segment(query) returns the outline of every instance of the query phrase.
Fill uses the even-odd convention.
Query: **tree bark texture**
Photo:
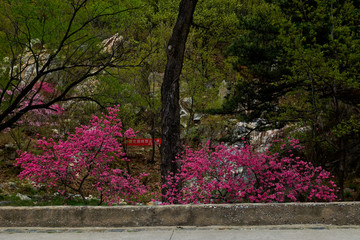
[[[180,151],[180,117],[179,94],[179,80],[183,64],[184,54],[187,37],[192,23],[192,20],[196,5],[199,0],[182,0],[179,7],[179,12],[175,26],[174,26],[172,35],[168,43],[167,50],[167,63],[161,90],[161,101],[162,105],[161,114],[162,120],[161,124],[162,129],[161,164],[162,183],[166,184],[166,178],[170,172],[177,173],[179,167],[176,158]],[[166,191],[166,187],[162,189],[163,195]]]

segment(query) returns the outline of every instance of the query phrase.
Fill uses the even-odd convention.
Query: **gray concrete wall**
[[[39,207],[14,207],[4,206],[0,207],[0,227],[111,227],[133,227],[156,226],[231,226],[264,225],[307,224],[357,225],[360,225],[360,202],[343,202],[339,203],[304,203],[248,204],[200,205],[145,206],[135,206],[87,207],[83,206],[79,207],[65,206]]]

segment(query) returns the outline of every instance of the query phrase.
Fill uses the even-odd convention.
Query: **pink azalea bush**
[[[38,140],[37,144],[38,154],[27,152],[21,152],[16,164],[24,170],[18,175],[22,179],[27,179],[31,181],[35,184],[46,184],[47,187],[57,189],[58,192],[66,196],[68,192],[73,192],[80,194],[85,204],[87,203],[84,187],[87,182],[92,188],[92,190],[98,192],[99,204],[103,202],[111,205],[120,201],[124,200],[131,203],[137,202],[139,196],[145,193],[147,189],[141,182],[142,177],[147,176],[147,174],[142,174],[137,177],[130,176],[124,168],[118,168],[120,162],[128,161],[125,156],[120,140],[123,138],[130,138],[135,136],[134,132],[131,128],[122,133],[122,126],[121,121],[117,118],[119,110],[116,106],[115,108],[108,108],[108,114],[102,114],[101,118],[93,115],[89,125],[81,125],[65,140],[54,141],[52,138],[48,139],[44,138]]]
[[[194,150],[187,146],[179,159],[182,167],[178,174],[170,174],[168,177],[168,183],[162,187],[169,189],[163,197],[170,203],[194,204],[205,203],[271,202],[326,201],[333,201],[337,199],[336,193],[338,189],[329,172],[319,167],[314,167],[311,163],[303,161],[298,157],[294,157],[293,151],[302,149],[297,140],[291,139],[287,141],[282,141],[281,149],[286,149],[288,156],[282,156],[278,153],[272,154],[270,152],[260,153],[253,152],[252,147],[247,144],[244,148],[228,147],[222,144],[215,147],[214,150],[209,149],[209,143],[198,150]],[[180,183],[180,190],[177,190]]]

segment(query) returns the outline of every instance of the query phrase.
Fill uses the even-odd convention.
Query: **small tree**
[[[109,46],[108,42],[103,40],[110,34],[103,31],[109,28],[100,27],[99,23],[111,25],[109,19],[129,10],[116,3],[105,1],[101,2],[89,0],[71,1],[48,1],[36,0],[34,1],[0,1],[0,20],[3,24],[0,29],[0,131],[13,126],[23,119],[24,115],[32,111],[40,109],[53,109],[54,105],[60,102],[75,100],[95,100],[90,96],[82,94],[77,88],[86,81],[94,81],[94,77],[102,74],[110,67],[120,68],[129,66],[128,59],[131,49],[125,49],[121,36],[115,39],[116,44]],[[46,83],[52,83],[56,90],[50,94],[40,102],[33,100],[39,97],[41,88]]]
[[[37,148],[41,151],[40,155],[27,152],[23,152],[17,160],[16,165],[20,166],[24,169],[19,176],[22,179],[27,179],[37,184],[45,184],[49,188],[53,188],[65,196],[69,191],[80,194],[83,200],[84,204],[87,204],[84,186],[88,183],[98,194],[100,200],[99,203],[105,202],[109,204],[117,203],[120,199],[124,199],[129,202],[136,202],[138,196],[146,192],[146,187],[140,183],[141,178],[148,174],[141,174],[138,178],[130,176],[125,169],[121,167],[120,161],[129,161],[125,157],[122,146],[119,142],[119,138],[130,138],[135,136],[134,132],[131,128],[122,133],[122,126],[121,122],[117,117],[119,110],[118,108],[108,108],[108,114],[103,114],[100,118],[94,115],[88,125],[82,125],[76,129],[74,134],[70,134],[67,140],[56,142],[52,139],[42,139],[38,140]]]
[[[288,156],[280,157],[279,153],[272,154],[268,153],[253,153],[251,146],[247,145],[242,149],[220,145],[216,146],[214,150],[210,149],[208,143],[197,151],[187,147],[180,157],[180,161],[182,165],[181,169],[178,174],[170,174],[167,178],[167,188],[169,189],[163,197],[170,203],[226,203],[249,202],[286,202],[309,201],[333,201],[337,199],[336,194],[337,188],[330,173],[324,170],[320,167],[314,167],[311,163],[302,161],[299,157],[294,157],[292,152],[301,148],[296,140],[292,140],[289,142],[285,142],[280,146],[288,152]],[[177,187],[178,184],[182,184],[183,188],[179,191]]]

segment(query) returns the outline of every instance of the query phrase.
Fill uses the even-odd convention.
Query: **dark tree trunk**
[[[161,124],[162,129],[161,164],[162,183],[166,184],[166,178],[170,172],[174,173],[178,173],[178,165],[176,158],[180,151],[180,117],[179,94],[179,80],[182,68],[186,42],[192,21],[194,11],[198,0],[182,0],[179,7],[179,12],[176,24],[175,24],[172,35],[168,43],[167,52],[167,63],[161,91],[161,99],[162,107],[161,112],[162,120]],[[162,188],[162,193],[166,193],[166,188]]]

